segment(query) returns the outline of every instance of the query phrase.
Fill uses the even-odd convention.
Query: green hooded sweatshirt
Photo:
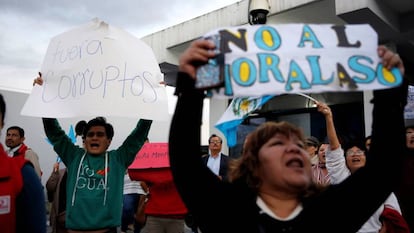
[[[86,152],[84,148],[73,144],[71,140],[61,128],[57,120],[50,118],[43,118],[44,129],[47,136],[54,147],[55,152],[60,156],[68,171],[67,177],[66,224],[67,229],[82,230],[90,230],[117,227],[121,225],[121,218],[123,191],[123,182],[125,171],[133,161],[137,153],[145,142],[149,132],[153,120],[139,120],[136,127],[118,149],[109,151],[100,155],[91,155]]]

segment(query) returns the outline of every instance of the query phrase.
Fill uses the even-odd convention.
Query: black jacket
[[[405,134],[403,113],[406,97],[406,87],[374,91],[374,99],[371,154],[375,155],[370,161],[342,183],[330,186],[321,194],[303,198],[302,202],[303,210],[293,219],[286,221],[279,221],[261,212],[256,203],[257,195],[250,189],[244,181],[229,183],[221,181],[216,177],[202,161],[199,155],[203,100],[204,96],[203,92],[194,88],[194,82],[186,73],[178,73],[176,93],[178,97],[176,108],[171,124],[169,139],[169,155],[172,172],[176,186],[183,200],[203,233],[218,232],[228,233],[233,232],[237,233],[244,232],[254,233],[277,232],[352,232],[357,232],[366,221],[385,200],[393,190],[395,185],[400,178],[401,162],[405,149]]]

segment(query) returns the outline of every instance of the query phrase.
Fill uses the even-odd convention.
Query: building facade
[[[414,58],[414,1],[410,0],[269,0],[270,10],[267,19],[267,24],[297,23],[322,24],[369,24],[377,31],[380,44],[386,44],[397,51],[404,60],[407,75],[413,78]],[[238,26],[248,24],[249,0],[242,0],[236,3],[144,37],[142,40],[149,44],[153,49],[167,82],[173,85],[175,77],[179,55],[186,49],[190,42],[217,28],[222,27]],[[234,148],[227,148],[232,156],[237,156],[244,136],[258,124],[268,120],[286,120],[300,125],[304,129],[305,134],[317,136],[320,140],[324,140],[325,135],[324,120],[306,98],[291,95],[277,97],[266,103],[258,113],[246,120],[239,130],[239,145]],[[371,90],[358,93],[325,93],[312,95],[313,97],[330,105],[334,113],[339,135],[343,135],[344,139],[348,137],[357,138],[362,138],[371,133],[371,113],[372,107],[369,102],[372,97]],[[228,106],[229,100],[210,99],[209,108],[209,133],[221,134],[214,126]]]

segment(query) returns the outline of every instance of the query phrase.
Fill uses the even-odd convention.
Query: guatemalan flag
[[[237,128],[249,114],[253,112],[258,109],[275,95],[265,95],[267,96],[255,97],[240,97],[234,98],[220,119],[216,124],[215,127],[223,133],[227,140],[228,146],[231,147],[235,146],[237,142]]]

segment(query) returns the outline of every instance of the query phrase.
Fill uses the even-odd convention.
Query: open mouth
[[[95,143],[91,143],[90,146],[92,148],[99,148],[99,144]]]
[[[286,164],[286,166],[290,167],[294,167],[303,168],[304,166],[303,161],[301,159],[295,158],[291,158],[293,159],[288,160]]]

